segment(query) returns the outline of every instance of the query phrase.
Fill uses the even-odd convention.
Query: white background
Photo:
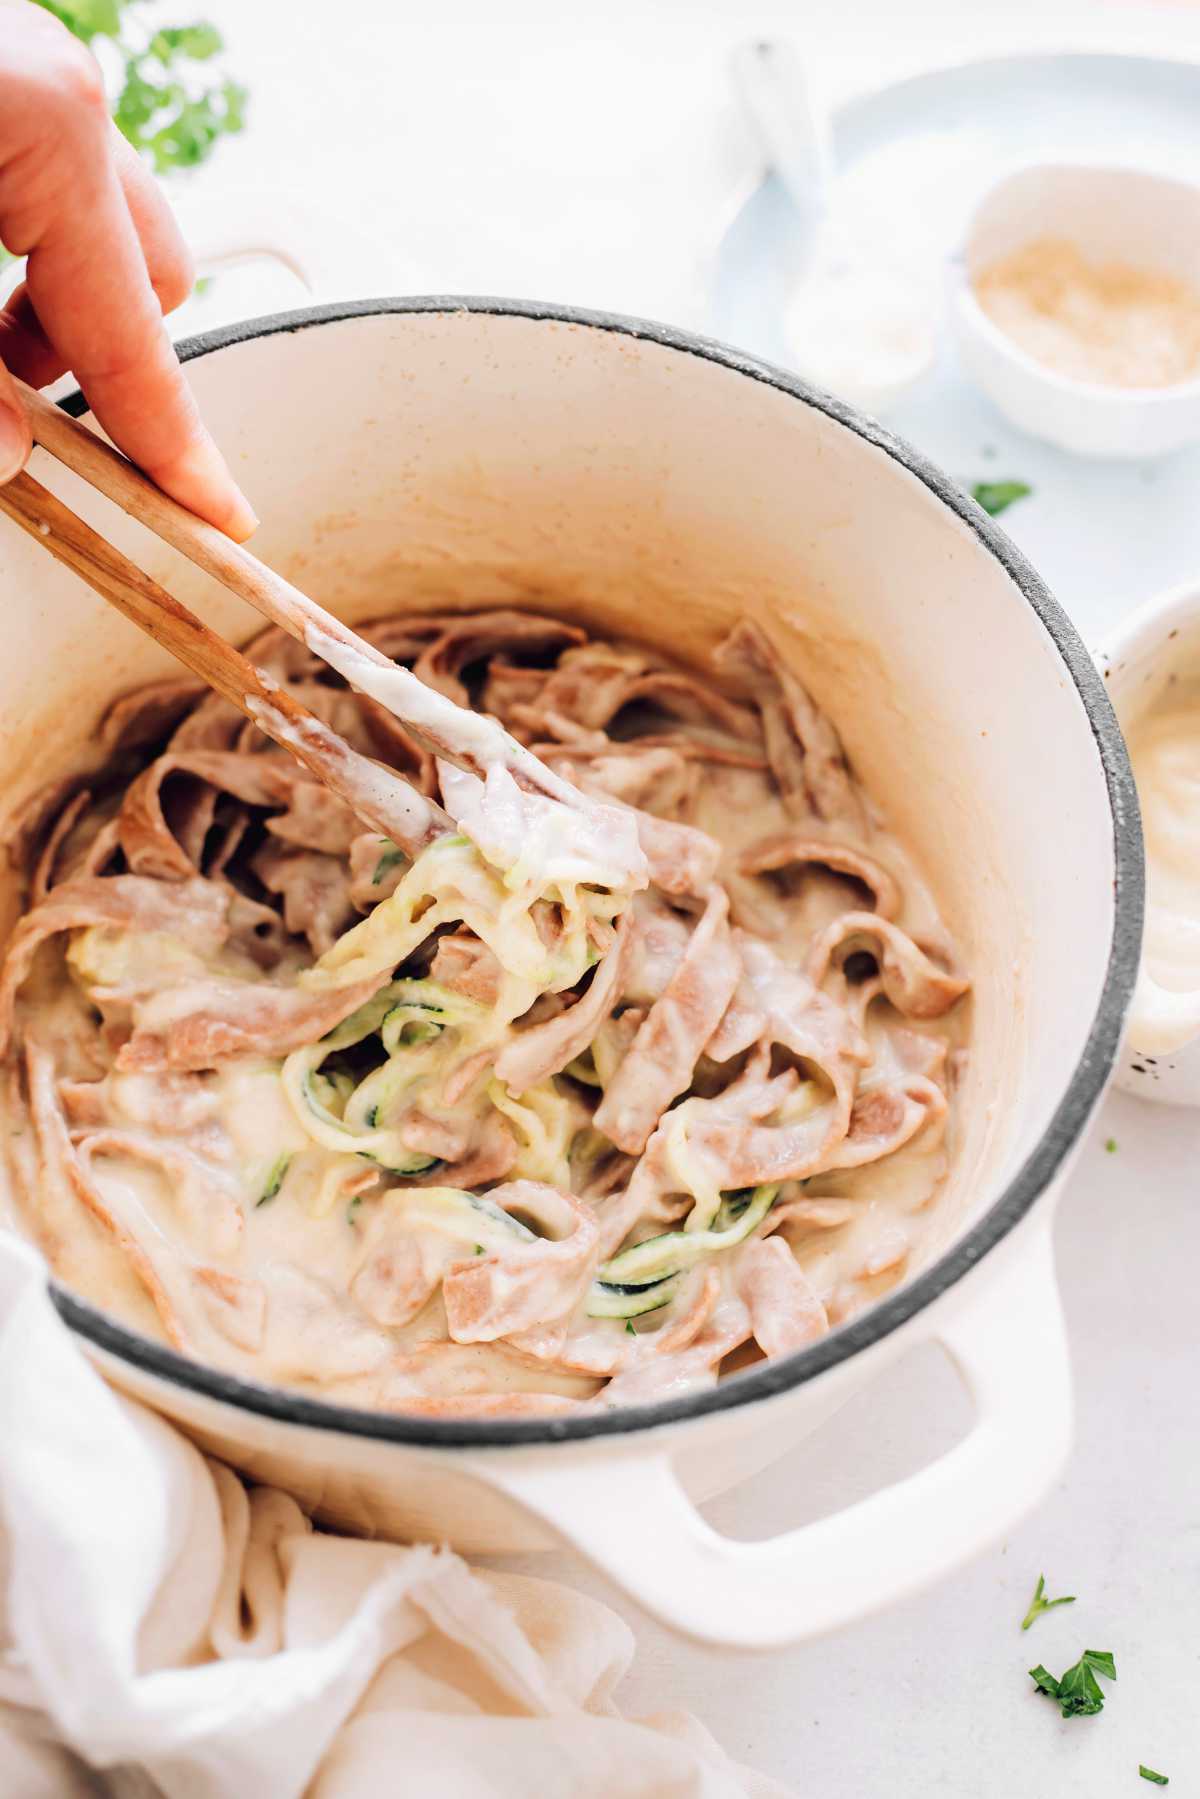
[[[990,51],[1091,46],[1200,56],[1200,7],[1015,0],[855,0],[737,5],[731,0],[608,0],[605,5],[467,0],[444,6],[365,0],[335,6],[292,0],[196,0],[225,29],[236,70],[252,88],[251,124],[180,196],[195,238],[213,241],[240,219],[261,235],[306,242],[322,293],[477,291],[572,301],[707,327],[706,274],[724,223],[756,177],[754,154],[730,102],[722,59],[736,37],[787,31],[802,47],[825,103],[900,74]],[[821,1642],[766,1657],[727,1656],[681,1643],[623,1604],[579,1563],[565,1556],[528,1562],[611,1599],[635,1625],[640,1655],[621,1698],[634,1714],[685,1706],[701,1714],[731,1752],[814,1796],[974,1795],[981,1799],[1146,1796],[1139,1760],[1170,1774],[1172,1794],[1200,1793],[1200,1119],[1114,1097],[1099,1118],[1061,1208],[1056,1237],[1078,1395],[1077,1446],[1062,1484],[1013,1538],[935,1592]],[[714,1524],[737,1535],[766,1535],[828,1511],[929,1460],[966,1427],[968,1407],[947,1366],[931,1352],[911,1358],[758,1482],[709,1508]],[[1154,576],[1102,594],[1054,552],[1053,527],[1032,508],[1008,519],[1088,635],[1153,590]],[[1058,1672],[1086,1646],[1114,1651],[1119,1677],[1102,1716],[1063,1723],[1024,1674],[1038,1660]],[[302,300],[289,279],[259,270],[223,277],[205,307],[218,317]],[[1021,1635],[1018,1624],[1040,1571],[1051,1590],[1080,1596]]]

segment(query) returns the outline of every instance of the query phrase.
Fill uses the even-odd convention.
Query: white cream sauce
[[[1131,1015],[1130,1039],[1138,1049],[1154,1055],[1175,1052],[1200,1031],[1200,675],[1172,678],[1129,733],[1128,742],[1141,806],[1147,863],[1147,901],[1142,978]]]

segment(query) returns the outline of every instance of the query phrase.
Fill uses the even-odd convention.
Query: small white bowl
[[[959,350],[967,369],[1010,421],[1036,436],[1083,456],[1123,458],[1154,457],[1200,439],[1200,378],[1164,387],[1125,388],[1067,378],[1031,356],[989,318],[976,297],[973,281],[986,267],[1032,241],[1050,237],[1071,241],[1090,261],[1123,263],[1188,282],[1200,293],[1200,187],[1184,181],[1130,168],[1039,163],[1011,174],[989,190],[970,217],[961,253],[951,269],[951,315]]]
[[[1129,616],[1098,650],[1096,657],[1121,728],[1126,734],[1154,703],[1173,673],[1200,674],[1200,579],[1158,595]],[[1128,1019],[1125,1045],[1118,1067],[1116,1086],[1142,1097],[1171,1104],[1200,1106],[1200,987],[1194,992],[1167,992],[1152,979],[1143,963]],[[1188,1034],[1177,1048],[1163,1046],[1177,1041],[1182,1032]]]

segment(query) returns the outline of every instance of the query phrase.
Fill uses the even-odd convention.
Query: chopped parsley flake
[[[1118,1144],[1115,1138],[1110,1137],[1106,1141],[1104,1146],[1107,1153],[1112,1154],[1116,1153],[1118,1149]]]
[[[190,169],[207,159],[219,138],[244,129],[247,96],[245,88],[222,71],[217,60],[224,44],[220,33],[211,22],[158,26],[147,16],[142,0],[36,0],[83,42],[101,51],[101,63],[115,75],[111,111],[118,130],[160,175]]]
[[[406,860],[404,853],[394,845],[390,845],[380,857],[376,864],[372,877],[372,885],[378,885],[389,870]]]
[[[1044,1574],[1039,1576],[1034,1595],[1021,1626],[1022,1630],[1028,1630],[1037,1617],[1046,1611],[1055,1607],[1075,1602],[1075,1596],[1066,1596],[1055,1599],[1044,1598],[1045,1586]]]
[[[1141,1778],[1157,1785],[1164,1786],[1169,1785],[1169,1777],[1155,1771],[1143,1764],[1139,1764],[1139,1774]]]
[[[1096,1714],[1104,1708],[1104,1696],[1096,1677],[1100,1675],[1109,1680],[1116,1680],[1115,1662],[1111,1652],[1085,1650],[1077,1663],[1066,1670],[1061,1678],[1057,1680],[1040,1664],[1029,1672],[1037,1690],[1058,1702],[1064,1718]]]
[[[995,482],[981,482],[975,484],[969,489],[971,496],[982,509],[992,517],[997,517],[1015,502],[1031,494],[1033,490],[1028,484],[1018,480]]]

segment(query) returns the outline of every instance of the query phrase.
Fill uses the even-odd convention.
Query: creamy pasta
[[[636,645],[595,640],[567,622],[508,611],[379,619],[362,634],[436,693],[499,721],[552,772],[537,792],[481,746],[477,775],[434,759],[387,710],[387,679],[344,664],[359,693],[305,647],[268,632],[251,656],[353,745],[441,803],[456,826],[411,858],[374,832],[223,701],[181,681],[162,681],[117,700],[103,723],[104,762],[29,807],[11,844],[29,887],[0,981],[0,1018],[12,1124],[6,1143],[22,1221],[65,1283],[143,1331],[215,1367],[367,1406],[420,1413],[551,1413],[677,1395],[813,1341],[896,1283],[931,1242],[968,989],[930,893],[849,770],[836,732],[757,626],[740,623],[703,679]]]

